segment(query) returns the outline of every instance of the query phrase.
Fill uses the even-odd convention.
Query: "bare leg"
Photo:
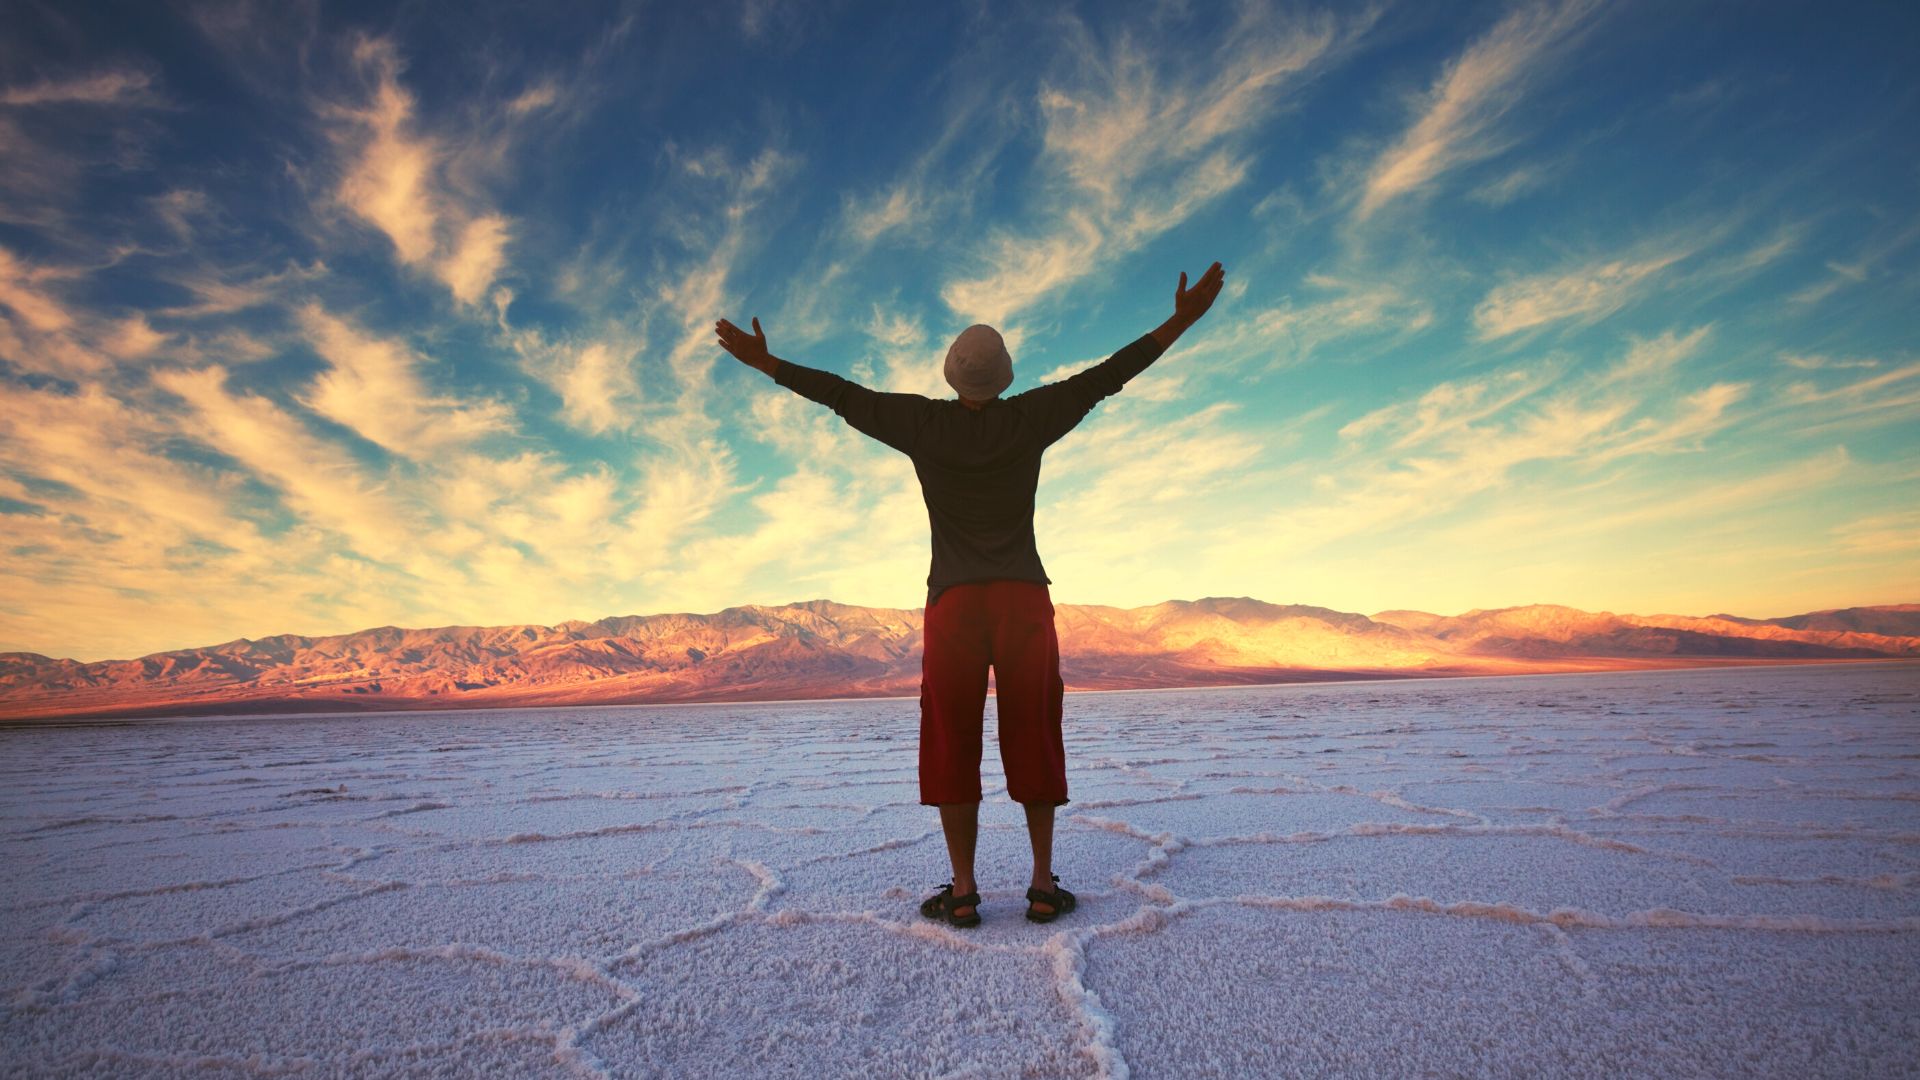
[[[979,802],[939,804],[940,817],[953,869],[953,893],[957,896],[974,892],[978,889],[974,874],[974,861],[978,827]],[[953,908],[953,914],[964,917],[975,912],[972,904]]]
[[[1029,803],[1024,805],[1034,859],[1032,887],[1051,893],[1055,887],[1051,876],[1051,851],[1056,807],[1047,803]],[[1037,913],[1046,914],[1053,912],[1053,906],[1035,901],[1032,906]]]

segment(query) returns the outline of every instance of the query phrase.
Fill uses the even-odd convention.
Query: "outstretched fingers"
[[[1223,286],[1224,278],[1224,271],[1221,263],[1215,261],[1202,276],[1196,285],[1195,290],[1209,296],[1216,295]]]
[[[764,331],[756,317],[750,320],[754,331],[751,335],[724,317],[715,322],[715,332],[719,346],[725,351],[744,363],[771,374],[773,369]]]
[[[1216,260],[1190,288],[1187,274],[1183,271],[1179,274],[1180,279],[1176,292],[1176,296],[1218,289],[1223,284],[1224,272],[1222,264]]]
[[[1224,266],[1216,260],[1190,287],[1186,272],[1181,271],[1175,299],[1176,316],[1184,319],[1190,324],[1196,321],[1206,313],[1220,293],[1224,280]]]
[[[733,343],[764,342],[765,336],[756,317],[751,321],[755,332],[750,335],[736,325],[724,318],[716,321],[716,335],[723,344]]]

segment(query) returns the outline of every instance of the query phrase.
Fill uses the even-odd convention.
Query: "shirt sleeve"
[[[919,395],[877,392],[831,373],[781,359],[773,376],[778,384],[830,408],[855,429],[903,453],[912,455],[931,400]]]
[[[1150,333],[1130,343],[1106,359],[1059,382],[1048,384],[1019,395],[1039,425],[1045,444],[1049,445],[1069,432],[1102,400],[1120,391],[1126,382],[1143,371],[1162,355],[1164,348]]]

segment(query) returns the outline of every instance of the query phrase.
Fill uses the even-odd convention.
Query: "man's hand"
[[[779,362],[768,350],[765,336],[756,317],[751,320],[754,332],[750,335],[727,320],[722,319],[715,323],[719,346],[737,359],[772,376]]]
[[[1189,289],[1185,272],[1181,272],[1175,295],[1175,313],[1160,327],[1151,333],[1164,349],[1171,346],[1174,340],[1201,318],[1210,308],[1223,287],[1224,275],[1222,264],[1215,261]]]
[[[1224,271],[1221,263],[1216,261],[1189,290],[1185,272],[1181,272],[1175,296],[1175,310],[1177,315],[1190,325],[1206,313],[1220,292],[1224,282]]]

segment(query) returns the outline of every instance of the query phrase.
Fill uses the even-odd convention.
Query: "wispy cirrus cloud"
[[[1337,432],[1343,440],[1358,440],[1386,436],[1389,450],[1398,450],[1432,441],[1467,428],[1498,413],[1554,384],[1560,373],[1549,366],[1534,366],[1509,370],[1469,380],[1441,382],[1414,399],[1396,403],[1367,412],[1342,426]]]
[[[1706,324],[1684,333],[1670,329],[1649,338],[1633,338],[1623,358],[1597,376],[1597,384],[1603,387],[1617,383],[1642,384],[1665,376],[1679,364],[1699,354],[1714,329],[1713,324]]]
[[[1570,269],[1517,278],[1492,288],[1471,314],[1479,340],[1488,341],[1569,319],[1594,320],[1619,310],[1650,286],[1655,276],[1691,253],[1685,250],[1672,250],[1639,258],[1596,261]]]
[[[1700,488],[1672,482],[1649,485],[1593,484],[1577,491],[1570,501],[1582,509],[1578,514],[1569,514],[1564,506],[1512,507],[1436,531],[1435,535],[1462,547],[1506,553],[1571,544],[1597,537],[1648,536],[1659,526],[1688,521],[1706,522],[1787,503],[1841,483],[1860,481],[1858,465],[1841,446]]]
[[[144,314],[98,310],[95,306],[75,302],[66,294],[84,283],[90,268],[58,265],[34,265],[0,246],[0,359],[20,371],[60,377],[99,375],[120,364],[139,361],[155,353],[172,340],[172,336],[155,329]]]
[[[994,80],[969,79],[948,83],[936,134],[877,184],[852,186],[840,194],[838,214],[823,227],[818,240],[795,271],[769,327],[777,325],[784,340],[803,345],[828,336],[844,321],[861,315],[864,305],[860,300],[842,301],[839,296],[858,289],[857,281],[876,253],[896,249],[945,250],[950,230],[969,228],[978,211],[977,203],[991,191],[994,166],[1021,129],[1008,120],[1014,90]],[[978,63],[987,64],[995,52],[990,46],[976,47]]]
[[[1489,288],[1470,313],[1477,339],[1484,343],[1561,324],[1588,325],[1610,318],[1656,292],[1681,293],[1697,303],[1738,287],[1795,251],[1805,230],[1798,225],[1778,226],[1756,240],[1741,231],[1747,212],[1739,209],[1705,216],[1682,227],[1666,230],[1607,253],[1586,256],[1553,268],[1510,276]]]
[[[1515,137],[1502,130],[1501,121],[1521,104],[1532,81],[1577,37],[1599,6],[1592,0],[1563,0],[1557,3],[1528,4],[1512,11],[1450,64],[1419,104],[1419,115],[1409,129],[1368,167],[1355,207],[1355,216],[1363,220],[1392,202],[1418,193],[1449,171],[1495,156],[1511,146]]]
[[[1823,387],[1813,380],[1797,380],[1782,388],[1774,402],[1776,424],[1792,424],[1804,433],[1825,433],[1837,430],[1856,430],[1891,423],[1920,420],[1920,362],[1908,362],[1873,375]]]
[[[1848,550],[1873,554],[1909,552],[1920,548],[1920,509],[1892,513],[1867,515],[1832,527],[1830,532],[1837,544]]]
[[[224,455],[273,488],[296,514],[342,537],[359,556],[398,566],[417,556],[422,520],[416,509],[384,492],[378,482],[365,477],[358,462],[345,449],[316,436],[300,417],[261,395],[231,390],[226,370],[212,366],[196,370],[168,370],[154,373],[154,385],[183,400],[190,410],[179,422],[182,432]]]
[[[1403,338],[1420,333],[1432,325],[1435,315],[1430,303],[1386,281],[1348,280],[1322,274],[1308,274],[1303,298],[1286,297],[1281,304],[1250,314],[1245,321],[1246,334],[1272,352],[1269,367],[1303,363],[1330,344],[1348,339],[1384,336]]]
[[[1552,170],[1544,166],[1528,165],[1513,169],[1497,179],[1486,182],[1474,188],[1469,194],[1474,200],[1496,208],[1506,206],[1543,187],[1552,180]]]
[[[1820,370],[1856,368],[1869,369],[1880,367],[1882,362],[1875,358],[1838,358],[1815,354],[1785,354],[1780,359],[1784,365],[1803,370]]]
[[[1270,555],[1306,554],[1348,538],[1376,540],[1378,534],[1415,529],[1511,482],[1518,470],[1556,463],[1581,475],[1629,457],[1690,451],[1734,422],[1730,409],[1747,395],[1745,384],[1718,382],[1672,399],[1683,361],[1698,355],[1708,339],[1709,327],[1630,341],[1619,361],[1570,379],[1567,363],[1535,360],[1470,378],[1443,381],[1408,399],[1370,410],[1338,428],[1342,451],[1319,476],[1315,495],[1211,545],[1211,557],[1228,560],[1252,557],[1255,536],[1263,537]]]
[[[510,431],[515,421],[511,410],[500,402],[467,400],[431,390],[422,374],[427,362],[401,342],[378,337],[313,303],[300,310],[300,323],[312,346],[329,365],[303,393],[303,405],[394,453],[414,459],[492,433]]]
[[[1363,16],[1342,24],[1329,15],[1279,16],[1250,6],[1222,38],[1217,53],[1192,52],[1190,62],[1170,63],[1125,29],[1104,43],[1081,22],[1064,24],[1064,68],[1044,81],[1037,99],[1043,135],[1039,192],[1033,201],[1034,228],[995,230],[972,259],[986,271],[950,277],[941,287],[941,298],[955,313],[970,321],[1000,323],[1094,272],[1101,264],[1162,234],[1245,181],[1249,159],[1245,141],[1286,102],[1288,91],[1332,59],[1368,21]]]
[[[869,340],[871,352],[854,367],[854,374],[873,388],[889,392],[918,394],[931,398],[945,397],[954,393],[944,379],[944,356],[950,341],[935,339],[919,320],[899,311],[885,309],[876,303],[861,333]],[[1021,343],[1016,335],[1006,340],[1010,353],[1016,353]]]
[[[138,655],[152,648],[157,625],[176,642],[229,640],[242,625],[262,634],[276,631],[263,612],[302,619],[352,617],[352,612],[317,612],[305,599],[328,547],[318,530],[287,524],[231,471],[177,456],[179,433],[171,417],[151,401],[126,401],[94,381],[72,393],[0,384],[0,494],[14,502],[0,517],[0,542],[10,553],[0,564],[0,589],[9,597],[0,639],[59,641],[82,628],[95,655]],[[200,592],[211,579],[219,587]]]
[[[1829,259],[1823,265],[1826,272],[1822,280],[1814,282],[1795,292],[1790,299],[1798,305],[1812,306],[1843,290],[1862,285],[1881,272],[1886,263],[1920,239],[1920,217],[1908,220],[1902,227],[1876,228],[1868,239],[1857,248],[1849,260]]]
[[[871,244],[886,234],[906,228],[924,217],[926,208],[919,193],[901,183],[865,200],[849,199],[845,207],[846,231],[855,242],[863,246]]]
[[[570,426],[593,435],[634,427],[639,421],[639,408],[643,395],[637,375],[638,342],[624,337],[618,329],[605,329],[587,339],[552,342],[534,330],[509,331],[525,371],[546,385],[561,398],[561,417]]]
[[[478,193],[461,186],[454,170],[455,150],[418,131],[414,98],[399,81],[400,59],[392,43],[379,39],[362,39],[353,50],[354,65],[373,83],[369,101],[359,106],[334,106],[326,110],[338,123],[336,138],[348,159],[336,194],[342,205],[386,236],[401,262],[439,277],[459,302],[476,305],[502,270],[511,233],[509,219],[489,209]]]
[[[117,534],[111,520],[139,520],[143,529],[160,522],[171,535],[190,535],[209,527],[228,544],[248,545],[259,536],[251,522],[231,520],[220,483],[211,483],[206,469],[175,460],[161,450],[171,426],[146,410],[123,401],[94,382],[73,393],[16,386],[0,386],[0,461],[4,461],[13,496],[61,515],[77,514],[102,536]]]
[[[75,32],[42,4],[0,54],[0,336],[0,646],[103,656],[283,631],[333,632],[380,624],[507,623],[814,598],[912,607],[923,593],[927,524],[911,463],[714,349],[711,321],[761,315],[780,354],[888,390],[947,397],[939,359],[962,321],[1001,320],[1023,381],[1078,372],[1166,313],[1173,273],[1221,257],[1231,284],[1213,314],[1048,454],[1040,501],[1041,550],[1062,601],[1136,603],[1215,593],[1355,606],[1525,598],[1671,606],[1715,586],[1714,606],[1791,610],[1783,595],[1872,600],[1906,549],[1890,548],[1914,481],[1905,465],[1920,378],[1897,316],[1912,291],[1913,216],[1905,105],[1869,88],[1899,73],[1873,56],[1794,56],[1808,75],[1757,81],[1745,61],[1691,48],[1704,24],[1684,13],[1619,36],[1596,2],[1517,2],[1448,37],[1422,9],[1239,3],[1078,10],[927,8],[896,17],[887,64],[861,65],[857,102],[839,79],[877,24],[805,5],[732,8],[761,34],[695,12],[469,7],[459,27],[415,14],[251,4],[153,10],[180,34],[96,21]],[[1698,59],[1687,84],[1713,88],[1712,123],[1611,61],[1628,53]],[[1652,576],[1711,536],[1722,578],[1693,569]],[[1723,163],[1769,160],[1787,144],[1800,164],[1755,178]],[[1375,86],[1416,88],[1382,114]]]
[[[25,329],[44,333],[65,330],[75,322],[65,305],[55,298],[47,287],[49,282],[69,275],[58,271],[25,265],[5,248],[0,248],[0,302]]]
[[[1705,438],[1726,428],[1730,422],[1729,410],[1748,396],[1751,384],[1743,382],[1716,382],[1683,397],[1669,415],[1662,417],[1643,417],[1622,431],[1614,442],[1586,458],[1582,464],[1589,468],[1620,458],[1635,455],[1701,449]]]
[[[1879,374],[1865,377],[1824,389],[1806,381],[1796,382],[1787,388],[1786,397],[1796,404],[1811,404],[1849,400],[1864,401],[1920,375],[1920,363],[1907,363]],[[1876,362],[1856,363],[1841,366],[1875,368],[1881,366]]]
[[[1400,532],[1454,510],[1474,496],[1494,488],[1524,464],[1570,460],[1593,447],[1632,410],[1628,402],[1554,396],[1530,410],[1476,424],[1435,423],[1433,430],[1446,433],[1428,443],[1401,446],[1389,456],[1366,458],[1336,474],[1326,474],[1323,494],[1266,517],[1209,547],[1209,557],[1232,564],[1254,558],[1257,550],[1270,559],[1307,554],[1344,540],[1374,539],[1383,534]]]
[[[670,170],[662,183],[672,259],[663,258],[638,280],[628,280],[618,258],[581,255],[582,268],[561,275],[561,290],[548,296],[566,302],[578,313],[577,327],[561,332],[518,322],[513,313],[514,291],[503,288],[494,294],[497,327],[527,372],[561,396],[565,422],[588,433],[641,432],[674,455],[706,454],[717,424],[709,396],[715,367],[712,322],[730,312],[733,284],[743,260],[755,251],[757,214],[798,166],[797,158],[769,144],[743,154],[718,145],[697,149],[666,147]]]
[[[152,91],[153,77],[145,71],[128,69],[110,69],[85,75],[43,80],[0,90],[0,107],[29,107],[53,105],[156,105],[160,100]]]

